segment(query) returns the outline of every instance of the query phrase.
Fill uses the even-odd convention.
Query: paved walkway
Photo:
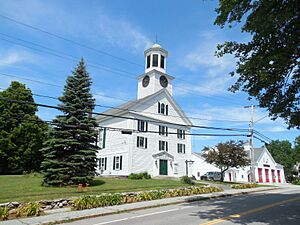
[[[266,191],[264,190],[276,189],[273,187],[261,187],[257,188],[247,189],[237,190],[239,189],[224,190],[224,192],[211,193],[192,196],[187,196],[161,199],[157,200],[141,202],[120,205],[114,206],[97,208],[78,211],[66,211],[66,209],[62,209],[65,211],[59,211],[55,213],[37,217],[23,218],[11,220],[0,222],[0,225],[8,225],[41,224],[45,224],[58,222],[62,222],[70,220],[76,220],[80,219],[106,215],[133,210],[143,209],[146,208],[157,207],[165,205],[178,204],[180,203],[196,201],[208,199],[228,196],[245,194],[255,192]]]

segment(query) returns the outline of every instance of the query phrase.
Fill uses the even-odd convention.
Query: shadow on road
[[[300,224],[300,194],[265,194],[261,193],[261,194],[239,196],[237,197],[227,197],[222,199],[186,204],[197,206],[201,209],[197,212],[190,214],[190,216],[198,216],[201,220],[205,219],[210,221],[227,217],[231,215],[235,215],[235,218],[230,218],[230,223],[241,224],[261,223],[264,224]]]

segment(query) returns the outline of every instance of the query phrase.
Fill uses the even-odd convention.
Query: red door
[[[275,183],[276,182],[275,175],[275,170],[271,170],[272,178],[272,182]]]
[[[262,168],[258,168],[258,171],[259,183],[262,183],[263,182],[262,173]]]
[[[278,182],[281,183],[280,170],[277,170]]]
[[[265,169],[266,182],[269,183],[269,170],[267,169]]]

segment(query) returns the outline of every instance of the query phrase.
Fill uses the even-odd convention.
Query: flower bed
[[[258,184],[254,183],[247,183],[243,184],[237,184],[231,185],[231,188],[236,189],[241,189],[254,188],[258,187]]]
[[[122,193],[109,194],[95,195],[86,195],[73,199],[46,200],[42,201],[35,202],[23,203],[13,202],[0,205],[0,220],[12,219],[18,217],[38,216],[44,214],[45,210],[55,209],[65,207],[71,207],[75,210],[80,210],[100,207],[117,205],[136,202],[147,201],[165,198],[184,196],[188,196],[223,191],[221,188],[208,186],[204,187],[199,187],[194,186],[186,188],[172,189],[158,190],[138,192]]]
[[[115,194],[106,194],[98,196],[92,195],[88,195],[80,197],[74,200],[72,204],[72,208],[76,210],[95,208],[99,207],[117,205],[136,202],[153,200],[165,198],[184,196],[188,196],[223,191],[221,188],[215,187],[189,187],[191,188],[173,189],[165,190],[161,190],[142,192],[133,193]]]

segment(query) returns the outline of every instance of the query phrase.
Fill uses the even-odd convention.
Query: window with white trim
[[[182,144],[178,143],[177,146],[178,153],[183,154],[185,154],[185,144]]]
[[[158,54],[153,54],[152,57],[153,62],[152,60],[152,66],[154,67],[158,67]]]
[[[99,169],[100,171],[104,171],[107,170],[107,157],[102,157],[104,158],[99,158]]]
[[[122,156],[114,156],[113,159],[113,170],[122,170]]]
[[[147,142],[148,142],[146,137],[137,136],[137,147],[141,148],[145,148],[146,150],[147,146]]]
[[[143,132],[148,131],[148,122],[146,122],[148,121],[138,120],[138,131],[145,131]]]
[[[98,145],[100,149],[104,149],[105,148],[106,140],[106,128],[100,128],[98,131]]]
[[[159,140],[159,151],[168,151],[168,142],[167,141],[163,141]]]
[[[177,138],[181,139],[185,139],[185,130],[177,129]]]
[[[166,136],[168,136],[168,127],[159,125],[159,135]]]
[[[158,102],[158,113],[164,115],[168,115],[168,105],[160,102]]]

